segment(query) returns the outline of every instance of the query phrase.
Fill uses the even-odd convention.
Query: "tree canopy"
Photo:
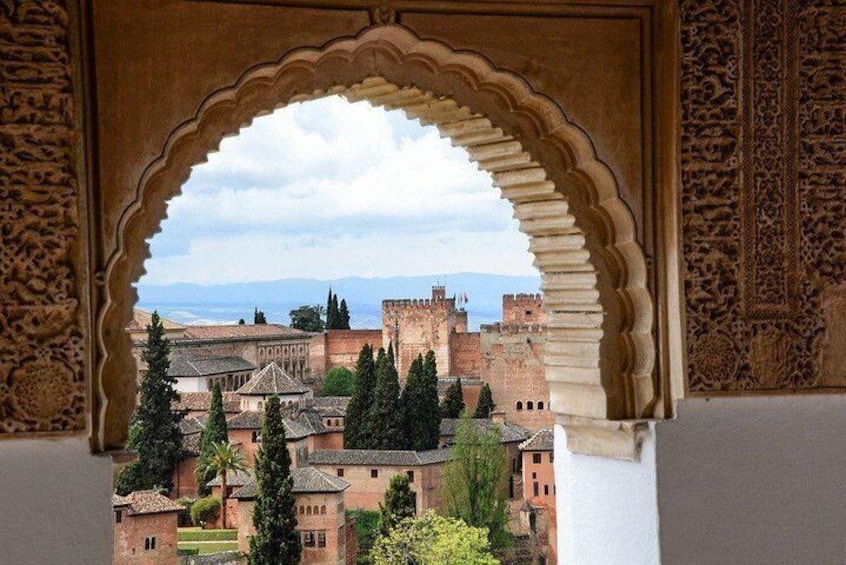
[[[444,565],[448,564],[475,565],[496,565],[500,563],[491,553],[485,529],[470,526],[458,519],[439,516],[431,510],[419,518],[404,520],[387,534],[380,537],[371,553],[375,565]]]
[[[183,414],[172,411],[172,404],[180,398],[174,387],[176,379],[168,375],[169,365],[169,346],[159,314],[154,311],[147,329],[147,338],[142,357],[147,366],[147,371],[142,378],[139,394],[140,400],[132,418],[127,448],[138,453],[138,459],[125,467],[115,480],[115,488],[118,494],[125,495],[134,491],[161,488],[169,491],[172,487],[173,472],[183,454],[179,424]]]
[[[327,298],[326,317],[326,329],[350,329],[350,313],[346,301],[342,299],[339,305],[338,296],[330,290]]]
[[[446,391],[440,410],[443,418],[459,418],[465,407],[460,376],[454,383],[450,384]]]
[[[496,406],[494,402],[493,402],[491,389],[488,383],[485,383],[481,388],[476,410],[475,411],[474,418],[481,419],[489,419]]]
[[[300,536],[296,529],[297,524],[295,498],[292,492],[293,479],[290,473],[291,460],[286,444],[286,436],[280,402],[278,396],[271,396],[265,406],[265,416],[261,432],[262,443],[256,458],[255,469],[257,488],[257,493],[253,516],[255,535],[250,539],[249,565],[299,565],[302,550]]]
[[[219,382],[215,381],[212,388],[210,405],[205,424],[200,436],[200,459],[211,457],[214,452],[214,445],[228,442],[228,430],[225,413],[223,409],[222,393]],[[205,485],[217,475],[211,468],[206,473],[197,477],[200,494],[207,495],[210,489]]]
[[[220,477],[221,481],[222,502],[222,526],[227,529],[227,504],[225,504],[229,473],[248,470],[247,462],[245,457],[231,441],[225,441],[211,444],[209,452],[200,456],[195,471],[198,482],[209,475]]]
[[[355,374],[347,368],[338,366],[333,368],[328,371],[323,380],[322,393],[326,396],[352,396],[355,382]]]
[[[402,434],[403,421],[401,412],[399,408],[399,396],[400,390],[397,370],[393,363],[393,348],[389,347],[388,354],[381,348],[377,356],[376,369],[376,382],[373,394],[373,400],[368,420],[373,423],[366,435],[369,439],[365,440],[366,448],[384,450],[406,449],[406,441]]]
[[[407,518],[412,518],[416,515],[417,505],[416,493],[411,489],[409,476],[405,474],[397,474],[392,477],[384,498],[384,502],[380,504],[380,530],[383,535],[387,535],[398,523]]]
[[[365,449],[367,441],[369,417],[376,381],[376,373],[372,347],[366,343],[360,351],[356,366],[353,393],[348,404],[345,421],[344,440],[344,448],[349,449]]]
[[[300,330],[310,332],[323,332],[325,325],[323,319],[324,311],[323,307],[319,305],[303,305],[296,309],[290,311],[289,314],[291,321],[291,327]]]
[[[491,546],[498,550],[511,545],[511,537],[507,529],[507,478],[508,468],[498,425],[487,432],[475,425],[466,410],[462,415],[456,433],[451,459],[444,468],[442,492],[447,515],[460,519],[469,525],[487,529]]]
[[[267,322],[266,317],[264,312],[260,310],[256,306],[254,313],[254,324],[266,324]]]
[[[437,449],[440,436],[440,425],[441,419],[438,405],[437,378],[432,379],[427,371],[423,357],[418,355],[409,368],[406,384],[401,396],[400,406],[403,417],[403,433],[406,439],[407,449],[420,450]]]

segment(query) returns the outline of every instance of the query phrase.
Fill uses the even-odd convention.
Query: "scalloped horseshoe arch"
[[[99,282],[104,289],[97,320],[98,354],[95,389],[94,450],[119,450],[124,444],[135,395],[134,366],[128,337],[123,330],[131,318],[135,296],[131,284],[141,276],[149,250],[145,240],[154,234],[166,214],[166,201],[178,194],[193,165],[200,164],[225,136],[234,135],[255,117],[292,103],[335,94],[390,109],[402,109],[408,117],[437,127],[454,145],[461,146],[511,202],[541,274],[544,299],[549,316],[545,360],[553,410],[559,414],[596,419],[617,420],[650,417],[659,394],[654,376],[653,306],[647,286],[644,254],[635,239],[634,220],[618,194],[617,184],[609,169],[597,159],[588,136],[570,122],[555,103],[534,91],[518,76],[494,69],[482,56],[456,51],[441,43],[422,40],[400,25],[369,28],[356,38],[337,40],[320,49],[298,49],[278,61],[249,69],[233,86],[211,93],[195,114],[172,132],[160,156],[150,164],[139,182],[134,202],[125,210],[118,225],[117,248]]]

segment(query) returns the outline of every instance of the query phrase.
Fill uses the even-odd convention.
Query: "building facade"
[[[182,561],[177,555],[177,537],[178,515],[184,508],[154,491],[136,491],[124,497],[115,494],[112,501],[114,530],[114,546],[113,561],[115,565],[177,565]]]

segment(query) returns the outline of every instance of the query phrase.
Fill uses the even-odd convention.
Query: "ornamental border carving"
[[[124,444],[135,395],[134,373],[128,336],[121,330],[130,320],[135,297],[131,286],[143,273],[143,262],[150,254],[145,240],[156,232],[170,198],[176,196],[191,170],[228,135],[235,135],[255,117],[294,102],[335,94],[370,101],[373,105],[403,109],[410,118],[435,125],[456,145],[461,145],[511,201],[539,268],[549,317],[546,363],[552,409],[558,413],[594,419],[623,419],[651,417],[661,394],[655,375],[654,311],[644,255],[635,238],[634,218],[619,196],[616,182],[608,167],[598,159],[588,136],[569,121],[559,107],[516,75],[496,69],[481,55],[455,51],[443,43],[420,39],[406,28],[393,24],[367,28],[355,38],[340,38],[321,48],[298,49],[277,61],[251,68],[233,85],[210,94],[196,113],[171,133],[160,156],[149,165],[136,188],[135,200],[124,212],[118,226],[117,249],[109,259],[102,279],[103,295],[95,323],[99,356],[96,370],[93,443],[97,451],[119,450]]]

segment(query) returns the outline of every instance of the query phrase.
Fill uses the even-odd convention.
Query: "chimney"
[[[496,410],[491,413],[491,419],[494,423],[502,425],[506,424],[506,413],[502,410]]]

